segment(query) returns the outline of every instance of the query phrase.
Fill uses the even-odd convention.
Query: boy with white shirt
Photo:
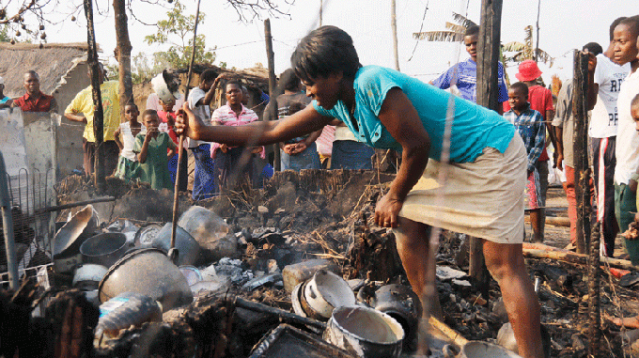
[[[589,134],[592,143],[594,174],[594,179],[597,190],[597,219],[602,225],[602,231],[604,239],[601,246],[601,254],[609,257],[613,256],[615,238],[619,229],[615,217],[614,179],[616,160],[615,152],[618,120],[617,99],[621,85],[630,71],[629,56],[632,51],[625,47],[618,52],[615,45],[613,53],[606,52],[612,59],[603,54],[597,55],[597,63],[594,74],[590,74],[591,88],[589,92],[590,106],[593,107]],[[620,24],[615,27],[611,41],[616,44],[626,32],[625,26]]]
[[[616,146],[617,162],[614,179],[615,185],[615,213],[621,232],[625,232],[634,218],[634,214],[637,210],[636,199],[637,182],[639,178],[639,135],[636,130],[636,124],[632,116],[633,100],[639,92],[639,59],[637,58],[639,51],[637,39],[639,35],[639,16],[634,16],[622,21],[615,30],[619,30],[619,36],[615,44],[615,54],[619,53],[622,60],[630,60],[631,72],[622,85],[618,96],[617,107],[619,112],[618,133]],[[625,240],[625,246],[634,265],[639,263],[639,240]],[[623,48],[629,48],[624,54]]]

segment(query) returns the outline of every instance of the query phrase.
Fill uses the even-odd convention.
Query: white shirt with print
[[[597,55],[597,65],[595,70],[594,79],[595,83],[599,85],[599,90],[597,96],[597,102],[592,112],[592,117],[589,132],[590,137],[597,138],[605,138],[617,135],[618,120],[617,99],[621,86],[626,77],[630,71],[630,64],[626,64],[622,66],[617,65],[604,55]]]

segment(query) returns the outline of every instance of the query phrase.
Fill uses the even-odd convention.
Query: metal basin
[[[195,265],[200,257],[201,248],[197,241],[186,231],[178,225],[176,231],[175,247],[178,251],[178,257],[175,264],[179,266],[190,265]],[[168,252],[170,248],[172,224],[167,222],[157,234],[153,240],[152,247],[164,250]]]
[[[401,355],[404,332],[401,325],[394,319],[386,314],[367,307],[356,306],[354,307],[339,307],[334,310],[331,318],[328,322],[328,326],[323,335],[325,340],[360,357],[371,358],[396,358]]]
[[[104,266],[95,264],[83,264],[77,268],[75,275],[74,275],[72,283],[73,287],[77,288],[83,291],[97,290],[99,284],[102,279],[106,274],[108,270],[108,268]]]
[[[498,345],[480,341],[470,341],[462,347],[461,352],[454,358],[521,358],[521,356]],[[446,354],[447,357],[453,358],[450,354]]]
[[[97,230],[99,223],[99,219],[98,214],[90,204],[79,211],[66,223],[58,230],[53,240],[53,254],[54,268],[56,272],[61,273],[71,272],[76,266],[82,263],[82,256],[80,253],[80,247],[84,241],[90,237]]]
[[[109,267],[112,265],[123,256],[128,247],[126,235],[121,233],[104,233],[92,237],[88,239],[81,245],[80,250],[84,263],[92,263]]]
[[[376,291],[374,297],[369,301],[372,308],[389,315],[399,322],[402,326],[406,334],[406,341],[409,342],[416,337],[419,320],[422,314],[422,307],[418,296],[414,293],[410,287],[396,284],[383,286]]]
[[[321,269],[304,285],[303,297],[310,307],[318,314],[326,319],[330,318],[334,309],[338,307],[347,306],[352,306],[356,305],[356,298],[347,282],[341,277],[325,269]]]
[[[133,251],[126,255],[112,266],[99,284],[99,300],[103,303],[125,292],[136,292],[150,297],[161,303],[164,312],[180,306],[186,305],[192,302],[193,295],[186,279],[178,267],[171,262],[162,250],[153,248],[146,248]]]

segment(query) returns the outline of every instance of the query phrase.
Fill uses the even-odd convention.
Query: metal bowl
[[[80,249],[84,262],[97,264],[109,267],[121,258],[128,248],[126,235],[121,233],[103,233],[87,239],[81,246]]]
[[[108,272],[108,268],[102,265],[92,264],[85,264],[77,267],[72,283],[73,287],[77,288],[84,291],[96,290],[99,284],[102,279],[106,274]]]
[[[175,247],[178,251],[178,256],[175,264],[179,266],[190,265],[195,265],[200,257],[201,248],[197,241],[187,232],[181,227],[177,226],[176,230]],[[162,228],[155,237],[152,243],[152,247],[164,250],[168,252],[170,248],[172,224],[167,222]]]
[[[103,303],[124,292],[136,292],[150,297],[161,303],[164,311],[192,303],[193,295],[186,279],[178,267],[171,262],[162,250],[154,248],[147,248],[133,251],[126,255],[112,266],[99,284],[99,299]]]
[[[326,319],[330,318],[334,309],[343,306],[352,306],[356,305],[356,300],[355,296],[347,282],[341,277],[325,269],[321,269],[315,274],[311,280],[307,281],[303,293],[303,297],[310,307],[321,316]]]
[[[340,307],[335,309],[331,318],[328,322],[327,327],[322,337],[328,342],[353,353],[360,357],[386,357],[397,358],[401,355],[404,332],[402,326],[394,319],[386,314],[367,307],[359,306],[352,307]]]

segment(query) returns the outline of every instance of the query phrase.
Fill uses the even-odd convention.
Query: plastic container
[[[131,325],[138,327],[145,322],[158,322],[162,321],[162,310],[160,304],[150,297],[132,292],[125,292],[111,299],[100,306],[100,316],[96,330],[96,338],[99,338],[103,334],[109,338],[114,338],[118,336],[120,330],[129,328]]]

